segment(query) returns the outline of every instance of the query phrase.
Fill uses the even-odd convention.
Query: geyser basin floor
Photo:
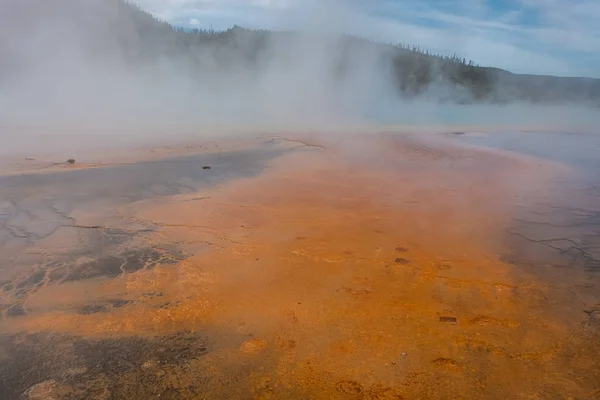
[[[575,262],[554,269],[552,262],[519,264],[528,247],[514,249],[512,238],[521,231],[515,222],[541,198],[549,204],[557,179],[569,180],[577,174],[566,166],[496,151],[464,148],[412,136],[374,135],[316,142],[260,141],[248,151],[208,153],[126,166],[2,178],[2,259],[0,389],[1,398],[121,399],[337,398],[341,399],[508,398],[598,398],[600,394],[600,309],[598,272]]]

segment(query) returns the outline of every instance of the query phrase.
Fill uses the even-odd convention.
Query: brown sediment
[[[75,376],[39,371],[39,379],[19,393],[56,393],[57,398],[102,397],[109,393],[115,398],[261,398],[415,399],[420,398],[593,398],[600,388],[598,325],[581,308],[583,302],[570,294],[569,281],[553,282],[502,261],[505,234],[514,212],[514,200],[543,191],[549,179],[563,170],[527,159],[491,152],[452,148],[411,139],[385,136],[320,147],[310,152],[293,152],[272,162],[269,169],[258,177],[238,180],[195,193],[122,205],[117,214],[129,222],[151,227],[134,255],[150,261],[129,271],[117,262],[118,271],[52,283],[47,275],[28,284],[31,288],[18,303],[24,313],[4,318],[1,328],[13,347],[16,334],[33,359],[46,357],[31,341],[58,343],[65,347],[64,363],[86,371]],[[105,350],[114,357],[94,361],[94,354]],[[129,345],[139,353],[117,354]],[[13,302],[12,291],[7,291],[7,303]],[[19,355],[4,354],[6,361]],[[94,266],[90,271],[112,269]]]

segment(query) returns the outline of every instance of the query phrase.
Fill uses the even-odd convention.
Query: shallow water
[[[547,105],[543,106],[525,103],[502,105],[491,105],[479,104],[475,105],[441,104],[437,102],[413,101],[405,103],[399,103],[389,102],[384,106],[378,103],[369,115],[369,119],[375,123],[407,125],[412,126],[432,126],[449,127],[460,126],[504,128],[508,131],[526,128],[541,129],[556,131],[561,129],[565,132],[582,132],[597,131],[600,124],[600,114],[597,108],[586,107],[553,106]]]
[[[495,148],[534,156],[566,164],[574,167],[586,178],[591,182],[600,180],[600,134],[588,133],[524,132],[504,131],[491,134],[475,135],[460,135],[455,137],[462,142],[475,145]]]
[[[600,271],[600,135],[590,133],[498,132],[497,133],[472,136],[468,135],[454,135],[456,140],[473,145],[489,147],[534,156],[541,159],[564,164],[574,169],[574,174],[554,179],[551,186],[542,198],[530,199],[522,206],[519,214],[515,216],[515,229],[534,235],[531,239],[546,242],[530,243],[522,250],[525,258],[529,259],[534,252],[532,248],[543,246],[555,256],[559,265],[577,266],[590,271]]]

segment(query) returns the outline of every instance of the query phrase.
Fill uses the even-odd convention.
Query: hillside
[[[479,66],[458,57],[441,57],[407,46],[376,43],[355,37],[328,38],[330,46],[326,52],[321,50],[313,52],[313,45],[322,42],[321,38],[289,32],[256,31],[235,27],[224,32],[186,31],[157,20],[134,5],[118,0],[8,0],[0,3],[0,33],[4,39],[0,43],[0,84],[10,82],[13,75],[27,70],[34,59],[37,68],[40,64],[40,53],[55,61],[66,47],[76,45],[82,55],[99,65],[119,63],[131,68],[161,60],[176,60],[193,79],[202,79],[207,70],[223,72],[243,70],[258,74],[269,69],[273,62],[297,64],[296,59],[309,60],[331,52],[335,54],[331,69],[332,80],[362,73],[366,67],[356,67],[357,58],[362,63],[369,59],[386,78],[396,94],[406,98],[418,97],[463,103],[481,102],[504,103],[515,101],[527,101],[535,103],[573,103],[600,106],[600,79],[570,78],[513,74],[499,69]],[[40,47],[40,37],[44,39]]]

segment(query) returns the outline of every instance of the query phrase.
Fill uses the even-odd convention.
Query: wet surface
[[[565,164],[573,168],[576,173],[565,177],[558,177],[553,181],[552,188],[540,196],[529,198],[519,203],[519,209],[514,218],[511,233],[515,260],[520,262],[538,266],[566,267],[578,267],[590,272],[600,272],[600,134],[586,133],[499,132],[494,134],[460,137],[461,142],[530,155]]]
[[[263,141],[246,151],[208,153],[105,168],[0,177],[0,399],[262,399],[297,398],[368,399],[563,398],[594,399],[600,397],[600,308],[596,209],[598,202],[588,174],[539,159],[449,145],[443,141],[422,141],[418,136],[380,135],[311,143],[291,140]],[[580,171],[596,164],[585,157]],[[472,140],[467,134],[452,137],[454,141]]]
[[[475,145],[495,148],[539,157],[543,159],[547,159],[573,166],[590,179],[597,177],[600,170],[600,134],[590,133],[525,132],[496,132],[492,134],[474,135],[462,135],[458,139],[462,142]]]
[[[157,383],[157,375],[165,375],[172,369],[183,368],[191,362],[195,362],[207,353],[208,349],[205,338],[189,333],[183,333],[165,337],[153,338],[132,338],[88,340],[61,335],[37,334],[28,335],[0,336],[0,346],[5,349],[0,370],[3,399],[17,399],[23,397],[48,399],[59,398],[171,398],[175,399],[183,393],[199,395],[198,388],[194,382],[182,388]],[[31,381],[39,381],[33,387]]]
[[[139,201],[186,193],[194,193],[204,187],[210,187],[220,182],[256,175],[265,167],[265,162],[281,154],[282,149],[266,148],[241,152],[223,152],[172,158],[104,168],[4,176],[0,176],[0,259],[3,267],[0,273],[0,282],[6,282],[1,290],[21,298],[25,292],[45,284],[100,277],[115,277],[123,273],[129,273],[161,263],[176,262],[182,257],[177,250],[144,245],[144,236],[152,233],[157,228],[153,224],[134,221],[120,214],[121,208]],[[65,245],[65,254],[61,257],[57,245]],[[215,168],[208,171],[202,167],[209,162]],[[32,260],[36,260],[40,267],[31,268]],[[27,275],[22,276],[23,268],[27,268]]]

